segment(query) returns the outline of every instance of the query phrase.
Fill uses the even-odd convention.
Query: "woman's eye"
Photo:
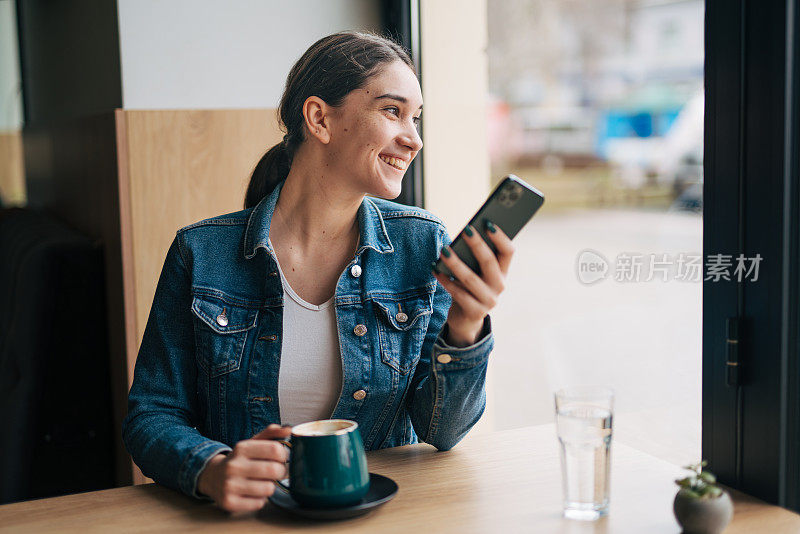
[[[383,109],[384,111],[388,111],[394,115],[398,117],[400,116],[400,109],[396,106],[391,106]],[[419,128],[421,121],[421,116],[415,116],[411,118],[415,126]]]

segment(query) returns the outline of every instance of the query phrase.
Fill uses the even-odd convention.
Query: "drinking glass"
[[[560,453],[562,470],[564,517],[582,520],[595,520],[608,513],[609,499],[609,475],[614,395],[611,389],[599,387],[574,387],[560,390],[555,393],[556,423],[558,437],[560,444]]]

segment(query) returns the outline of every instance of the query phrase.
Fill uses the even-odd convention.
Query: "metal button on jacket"
[[[224,327],[228,325],[228,319],[224,312],[222,313],[216,317],[216,321],[220,326]]]
[[[442,354],[438,355],[437,360],[439,363],[446,364],[451,362],[452,361],[452,357],[448,354]]]
[[[353,394],[353,398],[356,400],[363,400],[366,396],[366,391],[362,389],[357,391]]]
[[[356,264],[352,266],[350,271],[352,276],[356,278],[360,277],[362,273],[362,268],[357,264]]]
[[[365,335],[367,331],[367,327],[363,324],[359,324],[355,326],[354,331],[355,335],[360,337]]]
[[[398,322],[403,323],[407,322],[408,318],[408,316],[404,313],[402,312],[398,312],[395,317]]]

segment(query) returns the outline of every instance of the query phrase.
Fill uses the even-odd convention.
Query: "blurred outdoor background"
[[[609,385],[617,391],[615,438],[678,464],[700,459],[702,284],[698,276],[694,281],[675,280],[677,254],[702,254],[704,3],[698,0],[491,0],[487,1],[489,102],[488,129],[492,185],[511,172],[542,191],[547,199],[542,209],[517,238],[515,260],[503,299],[495,314],[497,348],[490,370],[490,420],[498,430],[553,421],[552,391],[575,383]],[[586,286],[576,276],[578,254],[588,248],[608,259],[608,278]],[[640,280],[616,281],[614,274],[615,258],[619,253],[642,256]],[[648,282],[651,254],[670,263],[666,282],[660,273]]]

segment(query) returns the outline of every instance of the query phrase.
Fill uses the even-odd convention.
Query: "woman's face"
[[[340,107],[333,110],[331,123],[331,136],[329,146],[329,161],[337,175],[346,177],[346,182],[353,185],[360,192],[381,198],[394,199],[400,194],[402,178],[411,162],[422,147],[417,125],[422,111],[422,97],[419,83],[413,71],[404,63],[398,60],[385,66],[369,79],[365,86],[348,94]]]

